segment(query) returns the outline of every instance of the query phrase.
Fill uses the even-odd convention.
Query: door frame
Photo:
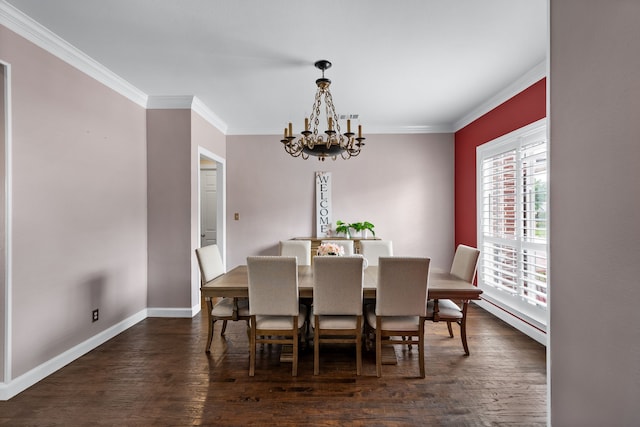
[[[198,242],[200,241],[201,229],[201,199],[200,194],[201,188],[200,169],[200,159],[203,157],[217,163],[216,174],[216,184],[217,188],[216,192],[217,204],[216,206],[217,214],[216,226],[217,230],[217,243],[226,272],[226,168],[225,159],[215,154],[203,147],[198,146],[198,186],[197,191],[198,197],[197,218]]]
[[[12,380],[12,276],[12,193],[12,128],[11,105],[11,65],[4,61],[0,60],[0,65],[3,69],[4,78],[0,82],[2,89],[0,93],[0,101],[3,105],[4,113],[2,119],[4,123],[4,134],[0,135],[4,157],[3,171],[4,175],[4,186],[0,191],[4,191],[4,203],[1,208],[4,212],[4,221],[0,226],[3,227],[4,235],[3,244],[5,248],[4,255],[4,273],[0,279],[0,291],[2,295],[2,302],[4,315],[1,323],[3,327],[0,331],[0,352],[2,352],[2,365],[0,373],[0,384],[9,384]],[[7,400],[9,396],[4,394],[7,390],[0,386],[0,400]]]

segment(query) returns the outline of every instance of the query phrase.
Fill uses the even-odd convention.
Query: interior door
[[[217,243],[217,181],[216,183],[217,171],[214,169],[200,169],[200,180],[201,220],[201,245],[202,247]]]

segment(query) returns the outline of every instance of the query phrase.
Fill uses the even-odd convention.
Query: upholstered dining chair
[[[313,310],[312,314],[314,335],[314,375],[319,375],[319,365],[320,345],[326,343],[353,343],[356,347],[356,374],[361,375],[362,363],[363,265],[364,261],[362,256],[322,256],[314,258],[313,271],[314,282],[313,289]]]
[[[393,248],[392,241],[386,240],[360,240],[360,252],[367,260],[369,266],[377,266],[379,257],[384,256],[393,256]]]
[[[427,319],[438,321],[446,321],[450,337],[454,338],[452,323],[457,323],[460,327],[461,338],[465,355],[470,355],[469,351],[466,333],[466,319],[469,300],[462,300],[460,305],[453,301],[448,299],[443,300],[429,300],[427,306]],[[480,251],[476,248],[464,245],[458,245],[454,257],[450,271],[451,274],[469,283],[473,283],[476,274]],[[434,317],[437,309],[437,319]]]
[[[349,256],[354,254],[354,244],[353,240],[323,240],[322,239],[321,244],[328,243],[336,244],[344,249],[344,256]]]
[[[311,265],[311,240],[288,240],[284,241],[280,241],[280,256],[293,256],[297,257],[298,265],[304,265],[306,266]]]
[[[210,297],[205,297],[209,319],[208,337],[205,351],[209,354],[212,341],[215,322],[219,320],[223,322],[221,331],[221,335],[225,334],[227,323],[230,320],[234,321],[243,320],[247,322],[247,328],[249,325],[249,318],[248,299],[244,298],[223,298],[214,303]],[[195,251],[200,271],[201,285],[204,285],[219,276],[225,273],[224,267],[218,247],[214,244],[196,249]]]
[[[419,352],[419,361],[420,377],[425,378],[424,355],[425,342],[424,337],[424,327],[426,312],[428,279],[430,262],[430,258],[406,257],[379,257],[378,278],[375,306],[370,304],[365,307],[366,326],[368,330],[375,330],[376,362],[377,377],[381,377],[382,367],[382,346],[395,345],[408,345],[417,344]],[[401,341],[391,337],[402,337]]]
[[[297,261],[296,256],[253,256],[247,258],[250,323],[250,360],[249,375],[254,377],[255,371],[256,348],[258,344],[266,343],[275,344],[291,344],[293,348],[292,376],[297,376],[300,329],[304,330],[307,313],[306,306],[299,304]]]

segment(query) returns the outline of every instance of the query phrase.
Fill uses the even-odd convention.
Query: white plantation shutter
[[[493,303],[543,329],[546,324],[547,290],[547,258],[548,220],[547,155],[546,121],[540,121],[477,148],[478,198],[478,247],[482,250],[478,271],[478,284],[484,290],[483,297]]]

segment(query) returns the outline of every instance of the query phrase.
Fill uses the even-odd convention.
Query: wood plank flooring
[[[43,426],[47,425],[172,426],[208,425],[215,426],[489,426],[493,425],[540,426],[546,423],[546,359],[544,347],[472,304],[469,308],[468,331],[471,356],[464,356],[457,328],[454,340],[448,337],[446,325],[427,322],[426,379],[418,379],[417,348],[408,350],[397,347],[398,366],[384,366],[382,379],[375,376],[375,354],[363,352],[363,376],[355,376],[355,350],[346,346],[321,348],[320,376],[313,376],[313,349],[309,348],[301,354],[298,378],[291,377],[291,364],[279,362],[279,346],[266,346],[257,353],[256,377],[248,377],[248,343],[244,322],[230,322],[224,339],[217,324],[211,355],[205,355],[207,321],[202,314],[192,319],[148,318],[8,401],[0,402],[0,424],[15,426]]]

